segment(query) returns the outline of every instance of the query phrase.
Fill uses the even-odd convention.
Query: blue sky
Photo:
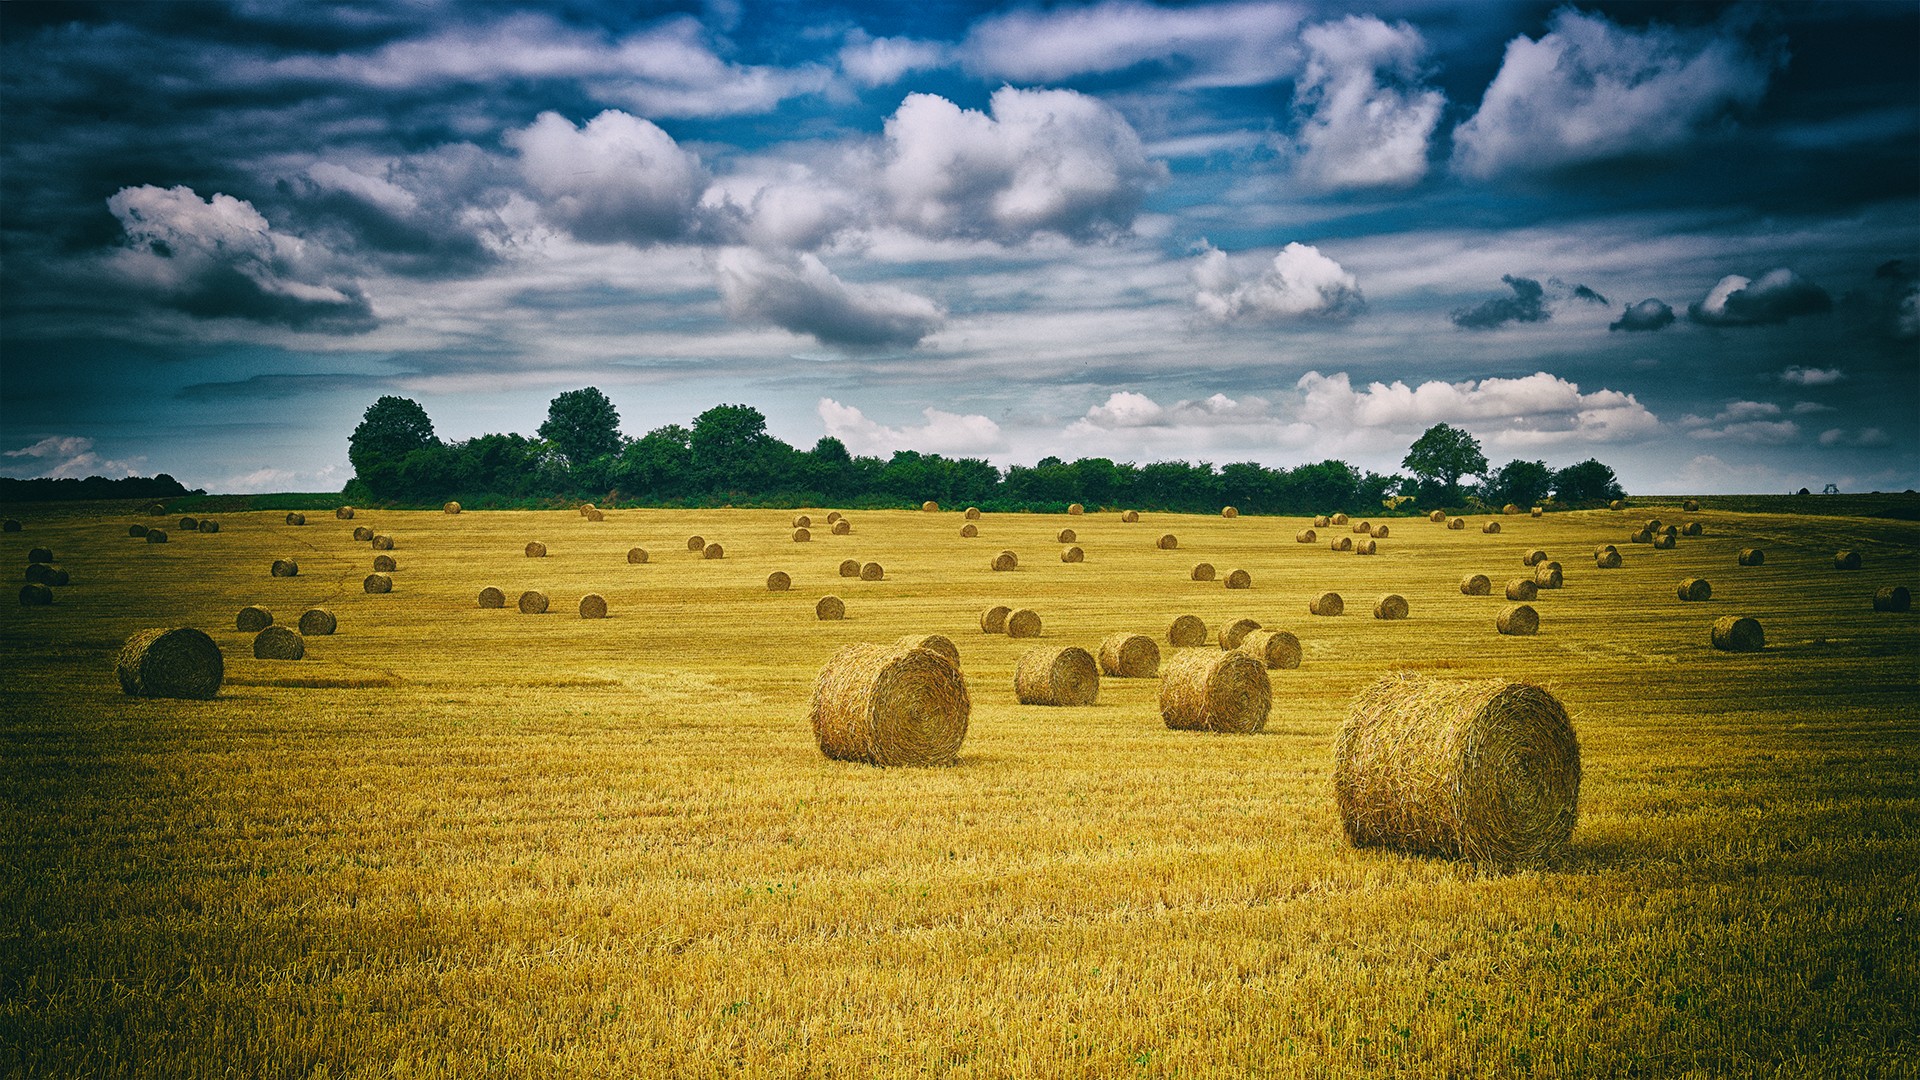
[[[1386,472],[1433,422],[1474,431],[1491,459],[1604,460],[1640,493],[1903,489],[1920,485],[1920,6],[1905,4],[1148,3],[843,5],[780,3],[0,4],[0,356],[0,475],[168,474],[214,491],[331,490],[347,480],[346,436],[374,398],[393,392],[422,402],[444,439],[537,428],[558,391],[599,386],[635,436],[727,401],[760,407],[775,434],[803,448],[830,434],[861,454],[906,448],[1013,463],[1054,455],[1289,465],[1335,457]]]

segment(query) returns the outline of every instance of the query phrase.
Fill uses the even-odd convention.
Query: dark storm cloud
[[[1689,317],[1695,322],[1717,326],[1750,326],[1782,323],[1794,317],[1823,314],[1833,309],[1832,298],[1824,289],[1785,268],[1770,271],[1755,281],[1739,275],[1729,275],[1721,279],[1703,299],[1688,306]]]
[[[1571,287],[1570,295],[1572,299],[1604,306],[1610,306],[1607,298],[1590,287],[1583,284],[1576,284]]]
[[[1661,330],[1675,322],[1676,316],[1671,306],[1656,298],[1650,298],[1625,308],[1620,318],[1609,326],[1609,331],[1648,332]]]
[[[1472,329],[1490,329],[1512,322],[1541,322],[1551,318],[1545,303],[1545,290],[1538,280],[1504,274],[1501,279],[1513,292],[1513,296],[1488,299],[1478,304],[1454,310],[1449,317],[1456,326]]]
[[[183,387],[174,394],[179,399],[192,401],[267,400],[303,397],[328,391],[365,389],[369,392],[391,387],[393,380],[388,377],[347,373],[321,373],[317,374],[282,374],[258,375],[239,381],[196,383]]]

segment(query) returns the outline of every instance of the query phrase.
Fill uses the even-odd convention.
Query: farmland
[[[42,544],[71,575],[52,606],[0,614],[0,1074],[327,1076],[1303,1076],[1391,1074],[1914,1076],[1920,1017],[1920,618],[1871,608],[1879,586],[1920,586],[1920,529],[1912,521],[1654,506],[1507,518],[1497,536],[1397,516],[1371,558],[1294,541],[1303,518],[989,514],[963,539],[959,512],[851,511],[852,532],[792,541],[792,511],[760,510],[404,512],[217,513],[221,531],[135,540],[128,524],[176,525],[126,507],[12,507],[11,566]],[[1355,692],[1392,670],[1537,681],[1564,702],[1582,742],[1581,821],[1554,865],[1511,874],[1347,844],[1331,796],[1333,736]],[[1274,709],[1261,735],[1168,731],[1152,679],[1104,679],[1093,707],[1019,706],[1012,671],[1031,642],[981,634],[976,619],[992,603],[1037,610],[1044,643],[1094,647],[1110,632],[1163,634],[1178,613],[1218,626],[1243,615],[1300,636],[1301,667],[1272,672]],[[940,632],[957,642],[974,704],[957,767],[885,770],[823,758],[806,720],[813,678],[842,645]],[[197,626],[222,646],[227,683],[212,702],[127,698],[111,671],[121,641],[148,626]],[[339,618],[299,662],[255,660],[234,613],[253,603],[290,625],[315,605]],[[1496,635],[1501,586],[1535,547],[1565,566],[1565,588],[1540,592],[1536,637]],[[1753,616],[1767,631],[1762,653],[1714,652],[1707,627],[1723,615]],[[360,524],[395,538],[392,593],[362,592],[375,552],[350,534]],[[1704,526],[1668,551],[1626,541],[1651,516]],[[1200,561],[1251,573],[1249,590],[1189,579]],[[1307,602],[1325,589],[1344,594],[1345,616],[1310,617]],[[1407,598],[1405,621],[1369,617],[1386,592]],[[816,621],[814,602],[830,593],[846,601],[845,621]],[[843,559],[882,564],[877,582],[840,577]],[[1676,582],[1707,578],[1711,600],[1679,601]],[[552,598],[547,615],[514,610],[527,588]],[[606,620],[577,617],[585,593],[606,597]],[[1460,595],[1469,573],[1489,575],[1494,596]],[[1594,569],[1593,547],[1610,541],[1624,565]],[[693,534],[725,547],[717,560],[687,550]],[[477,606],[486,585],[508,596],[505,610]],[[1002,548],[1019,554],[1018,570],[988,570]],[[1841,548],[1861,552],[1861,570],[1834,569]],[[1060,561],[1067,526],[1086,561]]]

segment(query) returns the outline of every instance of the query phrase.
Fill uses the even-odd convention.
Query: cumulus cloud
[[[893,84],[911,72],[934,69],[944,65],[948,61],[949,50],[940,43],[899,37],[874,38],[857,30],[849,34],[838,55],[840,67],[853,80],[867,87],[876,87]]]
[[[1784,411],[1776,403],[1745,400],[1736,400],[1729,403],[1711,418],[1690,414],[1680,417],[1679,424],[1694,439],[1776,445],[1796,441],[1801,431],[1796,421],[1777,419]]]
[[[1660,421],[1632,395],[1608,389],[1583,394],[1577,384],[1542,371],[1519,379],[1494,378],[1456,383],[1429,381],[1410,388],[1405,382],[1375,383],[1356,391],[1345,372],[1327,376],[1311,370],[1295,384],[1302,397],[1300,416],[1322,432],[1344,432],[1367,428],[1414,435],[1435,423],[1458,424],[1499,445],[1528,446],[1554,442],[1616,442],[1637,440],[1657,430]]]
[[[793,332],[811,335],[823,345],[859,350],[898,348],[913,346],[944,323],[944,314],[934,302],[920,296],[889,287],[851,285],[837,278],[817,257],[806,253],[788,259],[750,248],[730,248],[719,253],[715,260],[721,294],[729,311],[738,318],[771,324]]]
[[[518,152],[522,176],[541,197],[542,212],[556,225],[587,242],[622,242],[641,245],[685,238],[695,227],[697,206],[708,179],[699,157],[681,148],[672,137],[652,122],[617,110],[606,110],[579,129],[555,112],[544,112],[528,127],[507,132],[503,140]]]
[[[1198,290],[1194,302],[1207,315],[1222,321],[1315,318],[1351,318],[1365,308],[1365,301],[1355,276],[1313,246],[1294,243],[1286,245],[1263,272],[1250,280],[1241,278],[1232,267],[1225,252],[1208,246],[1191,273]]]
[[[1165,165],[1149,159],[1136,132],[1116,110],[1094,98],[1076,92],[1002,87],[991,96],[989,113],[963,109],[936,95],[911,94],[885,123],[886,158],[881,181],[896,218],[906,227],[924,235],[1019,241],[1045,231],[1084,241],[1128,232],[1146,194],[1166,178]]]
[[[1513,322],[1541,322],[1551,317],[1545,302],[1545,289],[1537,280],[1504,274],[1501,279],[1513,292],[1513,296],[1488,299],[1478,304],[1454,310],[1449,317],[1456,326],[1473,329],[1491,329]]]
[[[94,440],[78,436],[49,436],[25,447],[4,451],[4,457],[25,459],[20,465],[8,467],[8,471],[32,478],[82,478],[96,475],[114,478],[134,475],[146,459],[141,457],[126,461],[108,461],[93,452]]]
[[[499,162],[469,145],[439,150],[410,160],[376,163],[317,160],[282,186],[294,196],[303,218],[322,228],[333,224],[345,238],[331,241],[341,248],[369,253],[383,262],[413,274],[472,273],[497,261],[486,235],[490,225],[497,226],[473,201],[480,188],[505,177],[486,175],[504,172]]]
[[[1300,172],[1307,180],[1328,189],[1410,185],[1425,176],[1429,141],[1445,101],[1443,93],[1418,86],[1426,44],[1418,31],[1405,22],[1391,25],[1371,16],[1349,16],[1343,20],[1310,26],[1301,36],[1309,51],[1306,68],[1296,83],[1295,109],[1299,119]]]
[[[1672,150],[1691,141],[1699,131],[1733,111],[1755,105],[1760,100],[1779,57],[1756,53],[1734,37],[1684,31],[1655,25],[1638,32],[1568,7],[1553,14],[1548,32],[1536,41],[1520,35],[1508,44],[1501,68],[1486,92],[1478,111],[1454,130],[1454,167],[1466,175],[1484,177],[1511,170],[1541,170],[1604,159]]]
[[[1188,8],[1170,8],[1129,0],[1108,0],[1088,6],[1046,10],[1023,8],[983,19],[974,26],[960,49],[966,67],[977,75],[1020,82],[1053,82],[1091,74],[1115,73],[1150,64],[1173,74],[1181,85],[1193,87],[1258,86],[1287,75],[1299,62],[1294,32],[1303,18],[1299,6],[1265,2],[1222,3]]]
[[[1845,373],[1837,368],[1824,369],[1799,366],[1792,366],[1783,371],[1780,376],[1781,381],[1790,385],[1804,386],[1809,387],[1831,385],[1846,379]]]
[[[1650,298],[1626,307],[1618,320],[1609,325],[1609,331],[1647,332],[1658,331],[1672,324],[1677,319],[1671,306],[1656,298]]]
[[[954,414],[930,407],[921,410],[925,423],[916,427],[894,427],[883,425],[865,416],[861,410],[829,398],[821,398],[816,408],[827,434],[842,441],[852,453],[885,456],[902,449],[953,456],[975,456],[1003,448],[1004,440],[999,426],[987,416]]]
[[[871,207],[863,198],[859,184],[848,184],[846,174],[858,168],[845,162],[835,177],[827,177],[803,163],[785,163],[763,173],[737,172],[717,181],[708,192],[708,203],[731,219],[736,237],[758,247],[784,251],[814,250],[868,221]]]
[[[1783,323],[1792,317],[1824,313],[1832,309],[1832,299],[1825,290],[1785,268],[1768,271],[1757,281],[1736,274],[1724,276],[1702,300],[1689,305],[1689,317],[1702,325],[1745,326]]]

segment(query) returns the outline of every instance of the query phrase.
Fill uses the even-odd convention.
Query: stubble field
[[[989,514],[963,539],[960,513],[851,511],[852,533],[791,541],[793,510],[432,513],[312,509],[298,528],[277,512],[214,514],[222,529],[145,544],[127,524],[178,525],[121,508],[17,507],[3,546],[17,571],[41,545],[72,575],[52,606],[0,611],[0,1072],[9,1075],[327,1077],[354,1076],[1914,1076],[1920,1039],[1920,618],[1871,609],[1877,587],[1920,586],[1920,530],[1908,522],[1650,505],[1506,519],[1498,536],[1397,517],[1372,558],[1293,541],[1303,518]],[[1582,744],[1580,820],[1568,852],[1550,867],[1509,874],[1346,843],[1331,794],[1334,734],[1355,692],[1393,670],[1536,681],[1567,705]],[[1261,735],[1172,732],[1160,722],[1156,680],[1103,679],[1097,706],[1061,709],[1015,703],[1013,665],[1034,642],[981,634],[976,619],[992,603],[1038,610],[1045,644],[1086,646],[1125,629],[1160,639],[1174,615],[1253,619],[1300,636],[1302,666],[1273,672],[1274,708]],[[813,678],[837,648],[940,632],[958,643],[974,708],[957,767],[886,770],[823,758],[806,719]],[[111,658],[130,633],[149,626],[198,626],[222,646],[227,683],[212,702],[124,697]],[[300,662],[254,660],[234,614],[253,603],[290,625],[314,605],[339,617]],[[1540,593],[1537,637],[1496,635],[1500,588],[1534,547],[1565,565],[1565,587]],[[1757,655],[1714,652],[1707,627],[1724,614],[1760,619],[1769,644]],[[395,538],[392,593],[362,592],[376,552],[350,535],[360,524]],[[1705,526],[1669,551],[1626,540],[1652,516]],[[1188,579],[1200,561],[1253,575],[1246,591]],[[1347,598],[1344,617],[1310,617],[1308,599],[1330,588]],[[1369,617],[1387,591],[1410,602],[1405,622]],[[883,564],[880,582],[841,578],[846,558]],[[1061,563],[1059,529],[1074,528],[1086,562]],[[513,609],[523,589],[549,593],[545,616]],[[1675,597],[1684,577],[1709,579],[1710,602]],[[816,621],[815,600],[844,598],[846,621]],[[1461,596],[1461,576],[1492,577],[1494,597]],[[605,621],[577,617],[586,592],[608,599]],[[692,533],[725,546],[717,561],[687,551]],[[1618,544],[1623,567],[1595,569],[1592,549]],[[485,585],[508,594],[504,611],[477,606]],[[1003,547],[1020,554],[1016,572],[987,569]],[[1862,553],[1859,571],[1833,569],[1840,548]],[[791,574],[791,592],[766,591],[771,571]]]

